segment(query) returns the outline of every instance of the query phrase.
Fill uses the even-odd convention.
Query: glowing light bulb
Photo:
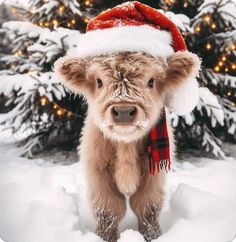
[[[226,57],[224,55],[222,58],[222,61],[226,61]]]
[[[212,29],[216,29],[216,24],[214,22],[211,26]]]
[[[60,116],[63,114],[62,110],[58,109],[60,110],[57,110],[57,115]]]
[[[217,64],[219,64],[219,66],[223,66],[223,62],[221,61]]]
[[[183,4],[184,8],[188,7],[188,3],[186,2]]]
[[[232,66],[232,69],[236,69],[236,64],[232,64],[231,68]]]
[[[229,90],[227,93],[228,96],[231,96],[231,92]]]
[[[74,19],[72,19],[71,23],[74,24],[76,23],[76,20]]]
[[[84,22],[87,23],[89,22],[89,19],[88,18],[84,18]]]
[[[228,68],[226,66],[225,71],[226,72],[228,72]]]
[[[212,46],[210,45],[212,44],[208,43],[206,45],[206,49],[209,50],[210,50]]]
[[[195,28],[195,32],[199,33],[201,30],[200,26],[198,26]]]
[[[47,99],[44,97],[43,96],[40,100],[42,106],[45,106],[47,102]]]
[[[217,72],[221,69],[219,68],[221,67],[217,66],[213,69]]]
[[[58,22],[55,18],[53,21],[53,25],[56,26],[58,25]]]
[[[59,10],[60,13],[63,13],[65,8],[63,5],[61,6],[60,6],[58,10]]]
[[[212,18],[208,15],[207,14],[204,18],[205,23],[206,22],[209,22],[211,19]]]
[[[91,4],[89,0],[87,0],[83,3],[87,6],[91,6],[89,5]]]

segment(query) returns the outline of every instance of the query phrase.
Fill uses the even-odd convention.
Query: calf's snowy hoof
[[[117,217],[112,216],[109,212],[105,210],[100,210],[102,211],[98,211],[96,215],[97,219],[97,223],[96,234],[101,237],[104,241],[109,242],[116,242],[117,240],[118,225],[118,221]]]
[[[160,227],[159,222],[160,207],[157,205],[155,204],[148,207],[143,218],[139,220],[139,232],[144,236],[145,240],[149,242],[155,239],[156,239],[162,234],[161,231]]]

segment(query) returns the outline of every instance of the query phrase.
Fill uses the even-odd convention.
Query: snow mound
[[[139,232],[135,231],[129,229],[129,230],[124,231],[126,232],[121,233],[120,238],[118,241],[119,242],[132,242],[130,241],[139,242],[145,242],[144,238],[143,237]]]

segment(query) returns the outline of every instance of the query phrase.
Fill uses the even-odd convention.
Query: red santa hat
[[[86,34],[82,34],[78,42],[78,46],[76,55],[81,58],[84,58],[93,56],[113,54],[126,51],[133,52],[137,51],[146,53],[155,57],[160,57],[167,58],[177,51],[186,51],[187,48],[182,36],[176,25],[164,15],[158,11],[148,6],[136,1],[132,2],[127,2],[117,6],[102,13],[88,22]],[[171,101],[168,105],[168,108],[175,113],[182,115],[189,113],[196,105],[199,99],[198,92],[198,84],[195,77],[192,77],[176,90]]]

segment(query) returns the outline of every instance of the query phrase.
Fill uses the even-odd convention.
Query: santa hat
[[[174,23],[164,15],[158,11],[146,5],[136,1],[132,2],[127,2],[117,6],[102,13],[88,22],[86,34],[82,34],[78,42],[78,47],[76,51],[76,56],[83,58],[101,55],[113,54],[126,51],[129,52],[135,52],[137,51],[146,53],[155,57],[160,57],[167,58],[177,51],[186,51],[187,49],[186,45],[180,32]],[[171,100],[168,104],[168,108],[177,114],[182,115],[186,114],[192,111],[197,104],[199,98],[198,89],[198,84],[195,77],[191,77],[190,80],[185,81],[184,84],[178,87],[173,94]]]

